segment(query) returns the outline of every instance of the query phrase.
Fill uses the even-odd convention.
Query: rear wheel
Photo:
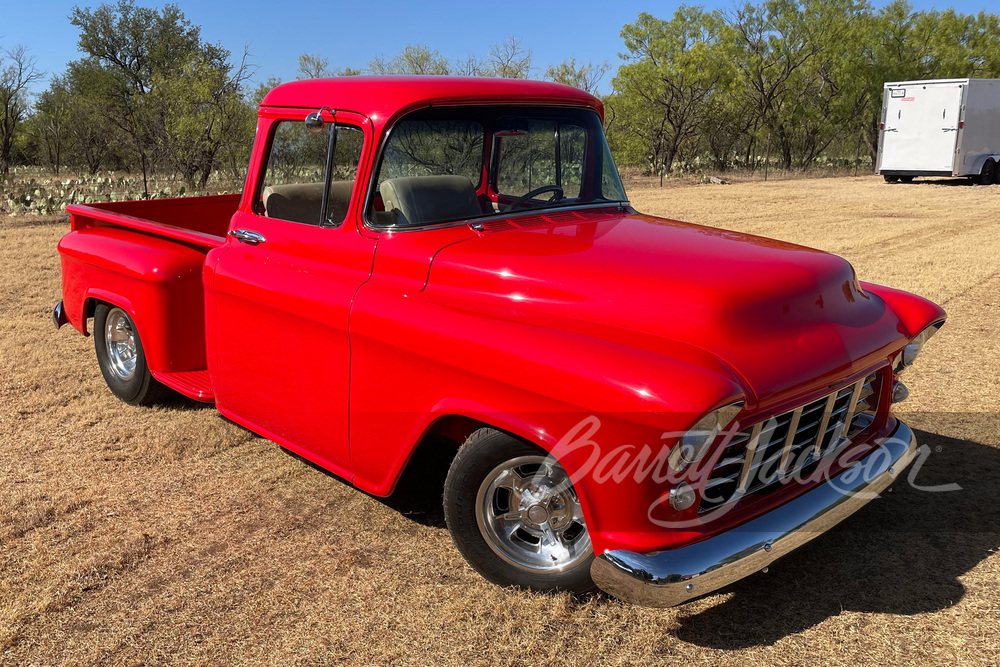
[[[900,176],[899,179],[902,183],[912,183],[915,177],[911,175],[909,176]]]
[[[883,175],[884,179],[886,183],[896,183],[899,179],[899,177],[894,175]]]
[[[594,555],[579,499],[568,475],[558,463],[542,449],[496,430],[484,428],[472,434],[459,451],[451,465],[444,489],[444,508],[446,521],[456,546],[472,567],[493,583],[536,590],[583,592],[594,588],[589,572]]]
[[[978,177],[974,178],[974,182],[979,185],[991,185],[994,181],[996,167],[995,163],[992,159],[988,159],[984,165]]]
[[[163,397],[167,388],[156,381],[150,373],[137,329],[130,316],[121,308],[100,302],[95,308],[94,323],[94,334],[96,354],[102,374],[109,388],[120,400],[133,405],[148,405]]]

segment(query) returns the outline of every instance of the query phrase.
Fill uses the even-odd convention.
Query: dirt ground
[[[103,384],[89,339],[51,326],[50,309],[61,296],[56,243],[66,224],[29,218],[0,220],[0,632],[0,664],[186,663],[199,664],[612,664],[649,663],[996,664],[1000,657],[1000,422],[1000,188],[941,184],[887,185],[872,177],[635,189],[631,200],[645,212],[784,239],[836,252],[850,260],[864,279],[915,291],[944,305],[951,318],[906,377],[912,396],[902,407],[930,454],[916,481],[923,486],[958,483],[963,490],[931,494],[903,483],[841,526],[771,568],[708,598],[669,611],[638,608],[601,595],[578,599],[498,589],[475,575],[453,547],[432,494],[406,493],[387,501],[370,498],[219,417],[213,409],[182,401],[150,409],[129,407],[115,400]]]

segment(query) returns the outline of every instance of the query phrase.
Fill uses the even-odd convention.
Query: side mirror
[[[325,124],[325,122],[322,116],[322,109],[321,111],[313,112],[308,114],[305,119],[305,124],[307,129],[310,133],[317,134],[321,132]]]

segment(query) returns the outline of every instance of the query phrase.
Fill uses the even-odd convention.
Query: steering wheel
[[[526,201],[546,192],[551,192],[556,193],[554,197],[548,201],[553,202],[560,201],[563,197],[564,192],[562,188],[556,185],[548,185],[534,189],[518,198],[509,205],[507,211],[510,211],[524,204]]]

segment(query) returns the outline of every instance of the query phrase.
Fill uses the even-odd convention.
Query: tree
[[[282,80],[277,77],[269,77],[267,80],[258,85],[250,96],[250,100],[253,106],[259,106],[267,94],[273,89],[282,84]]]
[[[172,169],[181,175],[189,186],[196,189],[203,189],[216,166],[217,157],[225,146],[235,141],[246,143],[247,133],[238,131],[246,126],[241,117],[248,108],[240,94],[241,87],[247,76],[246,56],[238,67],[232,69],[224,59],[229,53],[209,49],[189,54],[190,60],[178,71],[171,73],[157,73],[153,80],[154,85],[149,95],[157,109],[168,109],[157,128],[162,134],[158,140]]]
[[[298,72],[297,79],[327,78],[341,76],[354,76],[362,74],[360,70],[347,67],[337,70],[331,70],[329,67],[329,59],[317,54],[311,54],[303,53],[298,58]]]
[[[72,116],[72,95],[64,78],[55,76],[51,82],[49,88],[40,95],[35,106],[35,113],[32,119],[39,147],[45,152],[47,162],[52,166],[56,175],[58,175],[66,157],[66,150],[70,141],[70,126],[75,120]]]
[[[668,22],[642,12],[635,23],[626,25],[621,32],[627,51],[623,56],[626,60],[611,83],[620,101],[616,111],[624,124],[636,127],[644,135],[647,145],[646,158],[650,167],[661,175],[670,171],[677,156],[684,147],[697,143],[699,131],[705,119],[709,98],[727,84],[732,73],[725,64],[728,60],[724,36],[726,29],[720,13],[682,6]]]
[[[69,116],[73,120],[68,124],[69,144],[68,164],[75,165],[86,169],[89,174],[97,174],[110,161],[128,163],[127,156],[118,153],[119,147],[126,144],[118,127],[109,122],[100,101],[80,92],[72,91]]]
[[[242,86],[251,74],[245,54],[239,65],[233,66],[227,49],[203,42],[199,27],[191,25],[177,6],[168,4],[160,10],[136,6],[131,0],[120,0],[116,6],[103,4],[95,10],[74,7],[70,22],[80,29],[79,47],[86,57],[69,64],[69,78],[94,101],[106,120],[117,128],[127,141],[127,150],[137,157],[143,175],[144,193],[148,197],[148,175],[156,168],[169,167],[180,173],[192,187],[203,186],[212,170],[221,145],[235,139],[230,135],[228,122],[235,104],[241,102]]]
[[[741,74],[743,99],[756,112],[763,127],[776,141],[781,153],[783,168],[790,169],[793,162],[793,131],[786,108],[798,95],[791,81],[794,74],[819,52],[819,45],[803,20],[796,0],[769,0],[758,6],[747,4],[738,10],[727,20],[735,40],[736,62]]]
[[[591,62],[578,66],[574,57],[569,60],[565,60],[557,66],[548,66],[543,77],[548,80],[576,87],[592,94],[596,93],[598,84],[610,67],[608,63],[604,62],[599,65],[595,65]]]
[[[298,56],[298,74],[297,79],[326,78],[332,75],[329,70],[329,59],[316,54],[310,54],[304,53]]]
[[[408,45],[394,58],[387,60],[380,56],[373,59],[368,67],[374,75],[446,75],[450,73],[450,66],[447,59],[435,50],[431,50],[427,45]]]
[[[28,56],[26,48],[20,45],[10,49],[0,49],[0,175],[7,176],[11,163],[11,156],[15,137],[25,119],[29,107],[28,98],[30,87],[34,82],[40,80],[44,74],[36,66],[34,58]]]
[[[526,49],[520,40],[511,35],[501,42],[492,45],[483,68],[485,75],[503,78],[528,79],[531,72],[532,54],[530,49]]]

